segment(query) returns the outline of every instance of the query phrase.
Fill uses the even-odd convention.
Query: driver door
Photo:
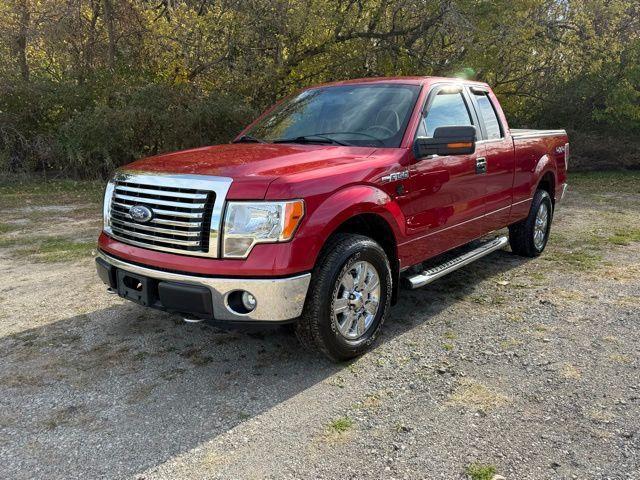
[[[411,236],[411,248],[418,258],[427,258],[464,244],[482,235],[482,217],[484,213],[485,180],[479,169],[483,159],[482,143],[473,154],[444,156],[432,155],[414,160],[410,168],[409,189],[403,208],[406,218],[407,234]],[[436,85],[428,96],[417,132],[418,137],[431,137],[436,128],[443,126],[479,126],[467,92],[458,85]]]

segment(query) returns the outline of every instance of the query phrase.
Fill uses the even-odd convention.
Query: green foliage
[[[65,95],[65,87],[58,91],[51,82],[48,89],[39,85],[23,85],[19,88],[1,95],[3,110],[16,112],[10,116],[0,117],[0,160],[10,171],[23,171],[50,169],[82,176],[103,176],[116,167],[140,157],[167,151],[229,141],[253,115],[253,111],[241,102],[216,92],[204,93],[193,87],[155,84],[132,88],[125,93],[117,91],[107,98],[89,100],[84,96],[80,103],[75,95]]]
[[[497,472],[495,466],[475,463],[467,466],[465,472],[471,480],[491,480]]]
[[[538,0],[432,0],[363,0],[356,2],[320,0],[257,0],[248,2],[93,0],[0,0],[0,137],[0,170],[15,172],[52,172],[87,177],[103,176],[117,166],[136,158],[176,149],[229,141],[250,118],[276,99],[311,84],[357,77],[400,75],[453,75],[485,81],[494,87],[513,127],[570,128],[575,165],[583,168],[636,167],[640,162],[638,156],[640,125],[640,4],[633,0],[592,0],[581,2]]]
[[[329,432],[342,433],[348,431],[352,427],[354,423],[352,419],[348,417],[341,417],[329,423],[328,428]]]
[[[634,242],[640,242],[640,229],[636,228],[630,228],[625,230],[621,229],[615,230],[613,235],[609,237],[608,241],[616,245],[621,245],[625,246],[629,245]]]
[[[4,234],[5,233],[10,232],[16,229],[17,227],[13,225],[4,223],[0,223],[0,234]]]
[[[123,96],[109,106],[100,106],[90,111],[81,112],[62,125],[58,139],[67,166],[77,172],[98,172],[104,175],[115,167],[141,157],[168,151],[229,141],[251,117],[251,110],[230,98],[213,92],[205,95],[191,89],[151,85],[136,90],[131,94]]]

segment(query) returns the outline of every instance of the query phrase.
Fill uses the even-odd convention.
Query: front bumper
[[[123,297],[123,289],[118,284],[118,276],[116,272],[127,272],[149,280],[154,284],[151,301],[142,300],[138,302],[151,307],[183,314],[194,314],[199,317],[217,321],[254,322],[282,322],[294,319],[301,315],[311,277],[310,273],[284,278],[222,278],[182,274],[164,271],[129,263],[99,251],[96,260],[100,278]],[[248,313],[236,313],[229,304],[229,295],[237,291],[249,291],[256,299],[256,308]]]

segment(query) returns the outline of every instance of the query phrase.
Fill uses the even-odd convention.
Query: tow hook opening
[[[140,292],[142,291],[143,287],[142,283],[137,279],[129,276],[124,276],[123,281],[124,285],[129,288]]]

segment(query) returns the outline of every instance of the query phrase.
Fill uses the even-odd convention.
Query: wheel
[[[360,355],[371,347],[380,331],[389,308],[392,294],[392,277],[389,261],[382,247],[376,242],[365,236],[352,234],[338,234],[330,242],[323,251],[314,269],[302,315],[296,326],[296,333],[303,345],[318,350],[334,361],[344,361]]]
[[[540,255],[544,250],[548,241],[552,221],[553,207],[549,193],[543,190],[538,190],[534,196],[529,214],[527,218],[513,225],[509,226],[509,240],[512,251],[519,255],[529,257],[535,257]]]

